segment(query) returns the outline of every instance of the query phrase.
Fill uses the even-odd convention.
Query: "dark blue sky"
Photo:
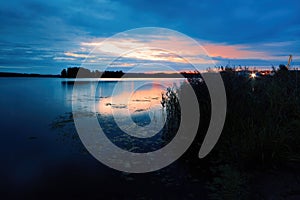
[[[161,1],[155,0],[148,1],[136,0],[78,0],[74,1],[68,0],[54,0],[50,1],[38,0],[11,0],[7,1],[1,0],[0,7],[0,71],[32,72],[43,73],[59,73],[65,67],[79,64],[88,53],[88,49],[83,44],[109,37],[119,32],[141,27],[161,27],[173,29],[191,37],[203,44],[217,64],[226,64],[230,61],[232,65],[266,66],[276,65],[287,62],[288,55],[292,54],[294,57],[293,66],[299,66],[300,62],[300,1],[272,0],[223,1],[211,0],[207,1],[197,0],[188,1],[170,0]]]

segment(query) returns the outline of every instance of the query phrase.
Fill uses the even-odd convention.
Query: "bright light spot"
[[[256,74],[257,73],[251,73],[250,75],[250,79],[251,78],[253,79],[257,77]]]

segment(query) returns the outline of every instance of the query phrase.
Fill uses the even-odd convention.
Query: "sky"
[[[287,1],[283,0],[229,0],[225,1],[213,0],[163,0],[78,0],[74,1],[68,0],[12,0],[6,1],[0,0],[0,71],[51,74],[58,74],[64,67],[79,66],[85,61],[92,70],[107,70],[106,61],[114,59],[114,62],[110,64],[109,69],[127,71],[134,70],[135,66],[142,64],[139,70],[147,72],[165,71],[169,66],[175,70],[187,70],[187,65],[181,57],[187,57],[197,62],[202,62],[204,69],[206,63],[193,57],[200,55],[195,49],[191,43],[181,41],[176,34],[166,36],[155,32],[147,33],[147,39],[144,35],[134,34],[115,37],[118,33],[142,27],[156,27],[170,29],[186,35],[196,41],[205,49],[206,55],[218,66],[223,65],[240,66],[257,66],[271,68],[272,65],[286,64],[289,54],[293,55],[292,67],[300,67],[300,1],[294,0]],[[166,45],[182,47],[184,52],[169,52],[167,46],[164,52],[160,49],[145,49],[148,45],[161,44],[162,42]],[[122,50],[133,47],[137,49],[122,56],[118,55]],[[108,40],[105,45],[103,48],[103,42]]]

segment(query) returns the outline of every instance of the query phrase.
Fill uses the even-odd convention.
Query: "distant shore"
[[[0,72],[0,77],[28,77],[51,78],[72,78],[70,79],[79,78],[108,78],[106,79],[113,78],[200,78],[202,77],[200,72],[196,70],[194,71],[185,72],[163,73],[128,73],[121,71],[105,71],[101,72],[97,70],[93,71],[85,68],[77,67],[70,67],[72,68],[63,69],[60,74],[48,74],[26,73]],[[239,67],[240,68],[221,67],[223,68],[217,68],[211,71],[217,71],[221,73],[228,72],[230,71],[236,73],[241,76],[250,76],[250,74],[255,74],[255,76],[262,76],[269,75],[275,72],[277,70],[274,68],[271,70],[263,70],[253,69],[251,70],[247,68],[243,68]],[[289,70],[285,65],[280,65],[278,69]]]
[[[115,75],[106,76],[103,74],[102,74],[99,76],[91,76],[69,77],[65,77],[60,75],[44,74],[21,73],[20,73],[0,72],[0,77],[12,77],[10,78],[17,77],[30,77],[35,78],[33,77],[42,78],[185,78],[198,76],[197,74],[179,73],[174,73],[170,74],[162,73],[149,74],[143,73],[125,73],[121,76],[113,76]]]
[[[31,74],[25,73],[16,73],[4,72],[0,72],[0,77],[37,77],[52,78],[60,78],[61,76],[62,75],[57,75],[45,74],[41,74],[29,73]]]

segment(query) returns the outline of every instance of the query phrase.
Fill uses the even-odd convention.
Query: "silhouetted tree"
[[[279,70],[282,71],[288,71],[288,69],[285,65],[281,64],[279,66]]]
[[[76,78],[77,72],[78,74],[79,68],[77,67],[71,67],[73,68],[68,68],[67,71],[67,77],[70,78]]]
[[[67,77],[67,73],[66,69],[63,69],[61,72],[61,76],[62,78],[66,78]]]
[[[121,78],[124,74],[124,72],[120,70],[121,71],[109,71],[101,72],[97,70],[93,71],[91,71],[88,69],[80,67],[70,67],[72,68],[63,69],[61,72],[61,77],[64,78],[77,78],[75,77],[82,78]],[[79,70],[81,72],[78,74]]]

